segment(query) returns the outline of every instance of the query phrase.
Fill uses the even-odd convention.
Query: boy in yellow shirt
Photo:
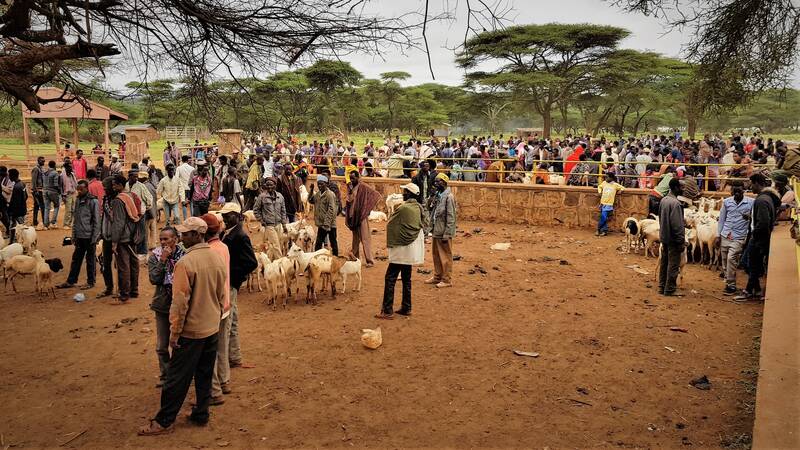
[[[616,193],[625,189],[624,187],[616,182],[616,175],[613,173],[606,173],[604,182],[598,185],[598,192],[601,196],[600,205],[600,216],[598,222],[596,234],[598,236],[606,236],[608,229],[608,220],[613,212]]]

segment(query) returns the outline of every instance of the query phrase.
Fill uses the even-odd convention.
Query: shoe
[[[81,286],[80,285],[79,289],[84,290],[90,290],[94,288],[94,284],[86,284]]]
[[[56,286],[56,288],[60,289],[73,288],[75,285],[71,283],[65,282]]]
[[[208,424],[208,420],[203,421],[199,421],[194,419],[191,413],[185,415],[186,420],[191,424],[196,426],[203,427],[207,425]]]
[[[126,305],[130,303],[128,298],[126,297],[118,297],[110,304],[114,306]]]
[[[440,282],[441,281],[435,278],[436,277],[432,277],[424,281],[425,284],[436,284]]]
[[[723,291],[723,295],[728,296],[734,295],[738,292],[736,288],[731,286],[726,286]]]
[[[743,290],[740,294],[740,295],[735,296],[733,300],[736,302],[744,302],[758,298],[756,294],[755,293],[751,293],[745,290]]]
[[[214,406],[221,405],[225,403],[224,397],[220,396],[216,397],[212,396],[209,402],[209,406]]]
[[[435,286],[438,288],[445,288],[452,287],[452,283],[440,282]]]
[[[375,315],[374,317],[378,319],[387,320],[393,320],[394,318],[393,314],[389,313],[389,314],[381,312],[381,313]]]
[[[680,297],[684,297],[685,296],[684,292],[683,292],[679,290],[676,290],[672,291],[664,291],[663,295],[666,296]]]
[[[67,230],[71,229],[71,226],[68,226],[66,225],[62,227],[62,229]]]
[[[600,236],[607,236],[608,232],[604,232],[606,231],[602,232],[601,231]]]
[[[229,384],[226,383],[221,386],[221,391],[222,389],[223,394],[227,395],[232,393],[232,390]]]
[[[44,229],[43,225],[41,224],[36,224],[35,227],[36,230],[40,231]]]
[[[600,236],[601,232],[600,234],[600,231],[595,231],[595,236]]]
[[[410,310],[407,311],[402,309],[400,310],[395,311],[395,315],[396,314],[404,316],[411,316],[412,314]]]
[[[231,368],[235,368],[242,367],[242,362],[240,361],[236,361],[238,362],[229,362],[229,367]]]
[[[113,296],[113,292],[109,291],[103,291],[99,293],[96,296],[98,299],[110,296]]]
[[[138,434],[140,436],[153,436],[165,434],[170,433],[174,430],[174,423],[167,427],[163,427],[154,420],[150,420],[149,424],[139,429]]]

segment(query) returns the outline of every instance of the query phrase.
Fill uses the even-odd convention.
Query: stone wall
[[[517,224],[564,226],[572,228],[595,227],[599,213],[599,197],[596,188],[569,186],[531,185],[499,183],[450,182],[450,186],[457,200],[459,220]],[[641,219],[648,214],[648,191],[640,189],[628,189],[617,194],[615,210],[609,225],[612,229],[621,227],[622,222],[630,215]],[[378,178],[362,178],[362,181],[370,185],[383,194],[384,198],[389,194],[401,192],[400,186],[410,180],[404,179]],[[344,197],[346,191],[343,177],[333,177],[339,184]],[[385,211],[385,203],[378,206]]]

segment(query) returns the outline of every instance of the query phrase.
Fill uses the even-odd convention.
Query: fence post
[[[709,166],[707,165],[705,165],[705,173],[704,182],[705,186],[704,190],[707,191],[708,191],[709,181]]]

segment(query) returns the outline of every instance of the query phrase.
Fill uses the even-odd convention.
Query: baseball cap
[[[445,174],[440,172],[440,173],[437,174],[435,178],[438,179],[442,180],[447,183],[448,181],[449,183],[449,177]]]
[[[219,212],[221,214],[231,213],[232,212],[239,213],[241,212],[241,208],[239,204],[234,202],[228,202],[223,205]]]
[[[176,225],[175,229],[181,233],[183,233],[190,231],[196,231],[203,234],[207,231],[208,227],[207,223],[202,219],[198,217],[190,217],[185,220],[182,224]]]
[[[220,221],[216,215],[212,213],[206,213],[200,217],[207,225],[207,232],[216,233],[220,232],[222,227]]]
[[[403,189],[407,190],[413,194],[416,195],[420,194],[419,193],[419,188],[416,184],[412,183],[408,183],[401,186],[399,186]]]

